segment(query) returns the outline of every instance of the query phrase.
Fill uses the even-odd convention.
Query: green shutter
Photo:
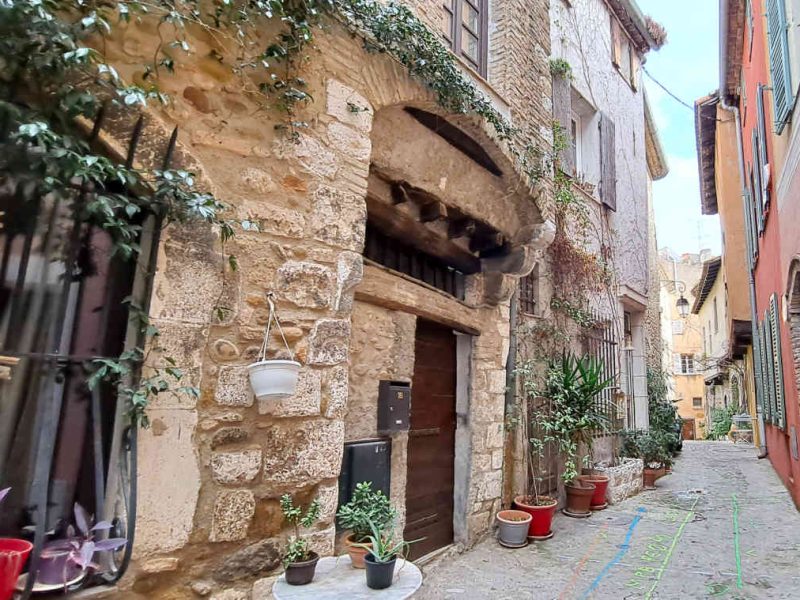
[[[790,117],[794,101],[791,80],[791,76],[789,60],[788,27],[785,9],[784,0],[767,0],[767,20],[769,48],[770,69],[772,77],[772,87],[776,133],[781,134]]]
[[[747,262],[749,270],[751,271],[755,268],[754,259],[755,254],[754,247],[754,235],[752,220],[752,215],[750,210],[751,196],[749,189],[745,189],[745,196],[744,200],[745,210],[745,218],[747,257]]]
[[[766,319],[760,322],[761,362],[761,378],[765,404],[766,408],[766,420],[770,423],[774,421],[773,398],[773,389],[771,383],[772,379],[769,367],[770,361],[769,359],[770,353],[768,349],[772,344],[768,337],[768,330],[766,326]]]
[[[754,376],[757,402],[760,408],[761,413],[765,420],[767,417],[767,402],[765,402],[763,382],[762,383],[761,346],[761,335],[760,328],[756,325],[754,332],[755,336],[753,340],[753,372]]]
[[[779,420],[777,404],[777,392],[775,384],[775,368],[774,348],[773,333],[771,323],[771,314],[768,309],[764,314],[763,326],[765,331],[765,347],[766,369],[766,384],[769,396],[770,404],[771,421],[773,425],[777,425]]]
[[[753,198],[758,224],[758,232],[761,233],[764,229],[764,200],[762,192],[761,167],[759,153],[759,138],[757,129],[753,129],[751,139],[752,155],[751,160],[752,176],[751,180],[753,191]]]
[[[770,299],[770,322],[772,342],[772,353],[776,401],[777,423],[781,429],[785,429],[785,398],[782,363],[782,348],[778,310],[778,295],[773,293]]]

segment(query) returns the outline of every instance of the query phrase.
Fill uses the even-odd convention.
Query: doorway
[[[410,559],[416,559],[453,542],[455,437],[456,429],[456,337],[452,329],[418,318],[415,339],[415,354],[407,461],[406,520],[404,540],[424,539],[410,547]]]
[[[687,418],[683,420],[682,426],[683,432],[682,430],[684,440],[696,440],[695,427],[695,419],[691,418]]]

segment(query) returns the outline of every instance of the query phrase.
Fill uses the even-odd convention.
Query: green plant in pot
[[[384,530],[395,521],[396,513],[391,506],[389,499],[381,490],[373,490],[371,482],[362,482],[357,484],[350,501],[340,507],[337,513],[339,524],[342,528],[350,530],[350,534],[345,538],[345,543],[353,568],[365,568],[365,557],[368,551],[369,537],[373,535],[372,524],[379,530]]]
[[[396,538],[394,531],[394,522],[387,523],[385,528],[379,528],[377,524],[368,519],[371,534],[367,536],[368,543],[354,544],[367,552],[365,557],[366,581],[368,587],[376,590],[388,588],[392,585],[396,563],[398,555],[405,558],[410,544],[420,540],[409,542]]]
[[[664,450],[663,441],[659,439],[656,433],[651,431],[642,431],[637,433],[635,440],[637,454],[644,461],[643,480],[645,489],[655,489],[655,482],[658,477],[660,468],[663,468]]]
[[[600,408],[597,397],[612,383],[612,379],[604,377],[604,364],[591,356],[577,357],[571,353],[564,353],[560,360],[551,363],[546,373],[545,392],[551,403],[549,415],[543,422],[546,431],[557,443],[563,459],[562,478],[565,484],[567,505],[564,511],[568,516],[585,516],[589,514],[592,500],[595,493],[595,483],[579,480],[579,449],[583,444],[591,451],[594,433],[607,430],[609,423],[608,417]]]
[[[290,495],[284,494],[279,501],[285,521],[294,527],[294,535],[290,538],[283,556],[286,582],[291,585],[304,585],[310,583],[313,579],[317,563],[319,559],[318,554],[310,550],[309,541],[300,535],[300,527],[307,528],[311,527],[319,517],[321,506],[318,500],[313,500],[304,513],[301,507],[295,505]]]

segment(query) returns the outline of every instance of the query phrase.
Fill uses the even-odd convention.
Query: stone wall
[[[397,143],[439,145],[433,132],[425,140],[387,126],[405,104],[440,112],[430,93],[391,59],[366,53],[360,42],[333,25],[321,34],[303,75],[315,100],[299,115],[310,124],[293,143],[274,127],[281,116],[262,110],[244,92],[242,82],[211,58],[212,38],[193,38],[194,54],[176,57],[176,75],[162,75],[159,85],[174,101],[148,114],[136,160],[152,169],[175,124],[180,132],[174,164],[195,171],[199,183],[230,206],[230,217],[257,222],[259,231],[240,231],[225,250],[238,258],[239,271],[225,271],[217,232],[208,228],[171,226],[162,231],[150,315],[162,334],[151,358],[173,357],[187,373],[185,384],[200,387],[200,398],[179,394],[158,397],[149,410],[152,426],[141,433],[139,445],[139,514],[133,564],[121,586],[128,594],[151,598],[225,598],[266,597],[286,537],[277,500],[286,492],[304,504],[316,497],[323,502],[322,518],[310,533],[314,549],[325,555],[333,551],[337,487],[343,442],[373,433],[362,424],[374,421],[371,402],[382,374],[408,379],[413,365],[413,344],[406,344],[417,315],[449,325],[469,336],[467,378],[460,383],[457,541],[469,546],[488,528],[499,503],[502,480],[505,373],[509,330],[508,298],[519,273],[470,276],[466,303],[379,268],[363,265],[367,183],[373,157],[408,177],[417,176],[445,200],[479,216],[521,247],[530,241],[540,217],[536,200],[484,123],[465,115],[451,120],[480,142],[505,173],[501,184],[469,179],[476,165],[468,159],[452,160],[457,151],[446,147],[424,165],[398,164],[398,157],[415,157]],[[550,124],[547,66],[546,3],[498,2],[496,36],[508,36],[504,57],[493,54],[491,84],[508,93],[514,120],[545,145]],[[268,313],[264,293],[274,289],[290,350],[302,364],[297,395],[281,402],[256,402],[249,389],[245,367],[257,355]],[[158,39],[157,24],[145,20],[108,43],[108,58],[126,80],[140,81]],[[103,135],[111,153],[122,154],[134,119],[120,114]],[[393,500],[399,507],[404,493],[402,459],[393,465]],[[524,9],[525,19],[512,19],[505,7]],[[288,354],[273,337],[271,356]],[[477,181],[467,195],[457,187],[465,181]],[[395,439],[395,452],[402,458],[402,439]]]
[[[609,477],[609,483],[607,497],[609,504],[617,504],[630,497],[634,496],[642,491],[643,487],[643,461],[639,459],[623,458],[620,465],[612,467],[597,467],[597,471],[601,472]]]

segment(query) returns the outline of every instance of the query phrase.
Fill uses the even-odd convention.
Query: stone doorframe
[[[790,264],[784,301],[784,305],[786,308],[786,314],[782,316],[788,321],[794,370],[795,384],[800,390],[800,256],[793,258]]]

